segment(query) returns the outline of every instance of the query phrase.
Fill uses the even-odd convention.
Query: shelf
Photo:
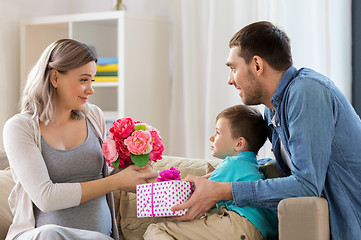
[[[117,87],[119,83],[117,82],[93,82],[92,85],[94,87]]]

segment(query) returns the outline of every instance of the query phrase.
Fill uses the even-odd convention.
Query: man
[[[334,84],[326,77],[310,69],[297,69],[293,66],[289,40],[286,34],[269,22],[256,22],[245,27],[235,34],[230,41],[230,51],[227,63],[231,70],[228,84],[237,88],[244,103],[248,105],[264,104],[266,106],[264,114],[268,122],[273,151],[278,165],[286,177],[282,178],[243,182],[223,183],[214,182],[200,177],[190,176],[185,179],[195,183],[196,189],[190,200],[183,204],[176,206],[171,210],[189,208],[187,214],[177,219],[181,221],[198,218],[219,200],[229,200],[233,199],[238,206],[256,205],[271,208],[276,208],[280,200],[291,197],[316,196],[323,194],[328,201],[329,208],[331,237],[335,239],[359,239],[361,235],[361,178],[357,176],[361,171],[361,153],[359,146],[361,142],[361,124],[360,119],[346,98]]]

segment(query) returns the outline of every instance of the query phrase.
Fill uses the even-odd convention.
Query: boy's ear
[[[243,137],[239,137],[238,140],[238,142],[235,149],[237,151],[244,151],[247,145],[247,142],[245,138]]]
[[[57,88],[58,83],[58,79],[59,73],[56,69],[51,69],[50,74],[50,81],[53,87],[56,88]]]

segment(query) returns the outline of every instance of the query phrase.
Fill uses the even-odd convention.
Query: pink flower
[[[121,169],[132,163],[136,164],[140,166],[143,165],[145,160],[158,161],[156,160],[162,159],[162,156],[164,149],[161,138],[157,129],[145,123],[137,121],[135,122],[130,118],[122,118],[114,121],[102,148],[104,156],[109,166]]]
[[[176,168],[171,167],[170,170],[165,170],[159,173],[159,174],[161,177],[162,178],[157,178],[157,182],[167,181],[176,180],[181,180],[180,175],[180,171],[175,169]]]
[[[109,131],[114,134],[114,140],[117,141],[127,138],[134,130],[134,123],[132,119],[130,118],[121,118],[114,122],[113,122],[112,126]]]
[[[115,141],[109,138],[108,137],[104,143],[103,142],[102,149],[103,153],[106,160],[108,164],[109,165],[111,166],[113,162],[115,162],[118,158],[118,154],[117,150],[116,143]]]
[[[118,168],[120,169],[124,167],[125,165],[125,161],[124,160],[120,158],[119,160],[119,164]]]
[[[118,141],[117,144],[118,153],[121,159],[125,161],[131,161],[130,154],[130,152],[127,147],[124,143],[125,140],[121,139],[123,140]]]
[[[110,139],[113,140],[114,138],[114,134],[110,132],[109,132],[106,138],[106,139]]]
[[[152,143],[153,149],[149,156],[150,160],[155,162],[158,160],[162,159],[162,155],[164,150],[164,147],[162,143],[162,140],[158,133],[158,129],[157,131],[154,127],[152,131],[150,131],[153,140]]]
[[[139,130],[132,133],[124,142],[130,152],[135,155],[138,155],[150,153],[152,151],[152,147],[151,143],[152,139],[150,132],[148,131]]]

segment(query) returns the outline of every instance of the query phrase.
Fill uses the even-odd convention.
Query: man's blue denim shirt
[[[302,69],[298,70],[292,66],[283,74],[271,102],[276,111],[265,108],[265,117],[269,124],[269,137],[272,142],[273,151],[278,165],[286,177],[282,178],[243,182],[232,182],[232,192],[234,200],[238,206],[245,206],[250,204],[270,208],[276,208],[280,200],[291,197],[314,196],[319,196],[323,193],[329,204],[329,210],[331,233],[332,239],[361,239],[361,123],[360,119],[349,102],[333,82],[324,76],[310,69]],[[291,160],[291,170],[280,157],[279,140],[281,140]],[[275,116],[275,127],[270,121]]]

